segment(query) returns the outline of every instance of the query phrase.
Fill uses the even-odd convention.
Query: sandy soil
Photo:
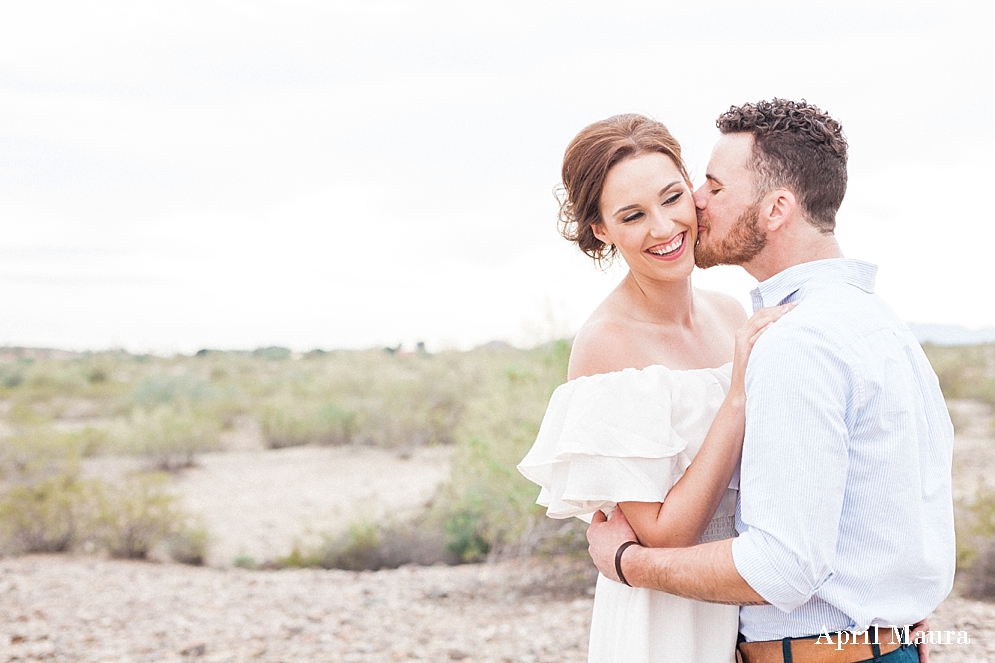
[[[450,448],[436,447],[416,450],[408,457],[400,457],[397,453],[366,447],[306,448],[218,453],[201,456],[198,466],[179,475],[173,485],[189,511],[201,517],[212,538],[208,562],[213,565],[232,564],[237,557],[248,557],[260,562],[288,554],[295,540],[307,545],[320,541],[322,533],[339,533],[355,523],[372,521],[387,516],[402,519],[420,513],[449,475]]]

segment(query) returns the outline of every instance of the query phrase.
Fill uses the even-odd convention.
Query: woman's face
[[[696,211],[690,188],[681,171],[670,157],[661,153],[645,153],[628,158],[612,167],[606,178],[601,197],[602,222],[591,229],[602,242],[614,245],[633,273],[653,278],[673,279],[688,277],[694,266],[694,247],[697,235]]]

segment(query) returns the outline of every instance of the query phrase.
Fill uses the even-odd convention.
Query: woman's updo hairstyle
[[[581,250],[600,264],[606,262],[610,264],[616,253],[615,247],[606,245],[593,234],[592,226],[602,222],[600,199],[607,175],[613,166],[627,158],[646,153],[658,152],[668,155],[678,167],[686,180],[690,181],[682,160],[680,145],[663,124],[639,114],[622,114],[591,124],[580,132],[567,147],[562,165],[562,187],[557,187],[557,197],[560,203],[559,220],[560,233],[569,241],[576,242]]]

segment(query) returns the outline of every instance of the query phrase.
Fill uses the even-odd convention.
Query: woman
[[[565,193],[560,214],[563,234],[598,262],[620,256],[630,269],[620,284],[593,313],[575,337],[566,383],[554,392],[535,445],[518,467],[525,476],[543,487],[538,500],[552,518],[579,517],[589,521],[593,511],[621,508],[644,546],[676,547],[733,537],[738,464],[745,424],[745,368],[750,349],[759,334],[791,306],[763,310],[748,321],[740,304],[726,295],[692,288],[691,279],[698,228],[691,186],[677,142],[663,125],[640,115],[619,115],[586,127],[567,147],[562,172]],[[588,660],[638,662],[733,661],[738,625],[738,607],[703,603],[617,583],[598,576]]]

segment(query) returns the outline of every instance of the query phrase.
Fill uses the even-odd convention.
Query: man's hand
[[[914,643],[921,638],[921,643],[917,645],[919,659],[920,663],[928,663],[929,657],[929,648],[928,637],[929,625],[928,620],[925,619],[913,625],[910,630],[910,637]]]
[[[587,534],[589,545],[589,553],[599,571],[607,578],[620,582],[615,569],[615,554],[619,547],[627,541],[637,541],[637,537],[625,517],[620,508],[616,508],[610,521],[600,509],[594,513]]]

